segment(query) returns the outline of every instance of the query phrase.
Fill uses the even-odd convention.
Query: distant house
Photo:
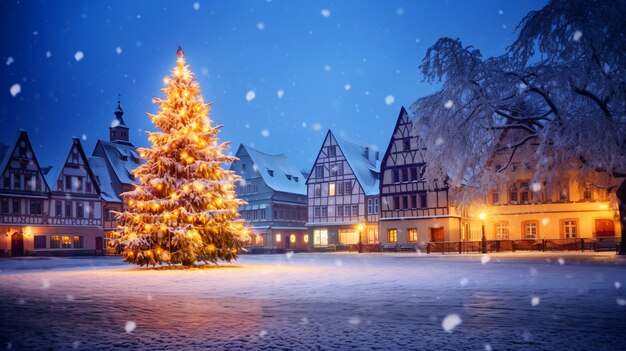
[[[379,192],[379,153],[371,146],[348,140],[334,135],[332,131],[328,131],[306,182],[307,186],[308,210],[308,221],[306,225],[312,238],[311,246],[315,249],[322,249],[333,248],[338,246],[343,248],[358,244],[374,244],[379,242],[378,233],[378,218],[380,209]]]
[[[13,146],[0,146],[1,169],[0,206],[0,231],[6,234],[0,238],[0,252],[13,256],[34,255],[66,255],[103,254],[103,238],[100,201],[97,184],[79,140],[74,138],[69,152],[58,172],[50,172],[50,167],[44,168],[40,166],[26,132],[22,130]]]
[[[462,221],[448,201],[448,190],[443,182],[436,182],[428,185],[422,178],[423,171],[426,166],[424,156],[426,148],[404,107],[402,107],[388,146],[381,163],[381,178],[380,187],[381,205],[380,222],[381,240],[387,247],[416,249],[430,241],[458,241],[461,237]]]
[[[133,190],[138,181],[131,172],[144,161],[140,157],[134,145],[129,140],[129,129],[126,125],[123,118],[123,112],[118,99],[118,105],[114,112],[115,116],[114,122],[110,129],[109,141],[98,140],[90,159],[93,171],[99,182],[101,190],[100,196],[104,202],[103,209],[104,229],[106,240],[111,239],[113,233],[117,228],[117,223],[114,212],[124,211],[123,201],[119,195],[124,192]],[[111,247],[107,245],[108,254],[114,253]]]
[[[516,148],[497,147],[488,165],[489,170],[502,176],[506,179],[489,192],[485,199],[471,204],[471,213],[475,218],[475,228],[468,239],[479,240],[482,235],[480,225],[484,225],[487,240],[525,240],[530,242],[545,239],[556,240],[567,239],[575,242],[583,238],[587,238],[615,244],[621,230],[618,210],[615,206],[613,196],[605,189],[615,180],[604,174],[595,174],[594,183],[583,183],[575,175],[578,170],[563,169],[560,173],[560,178],[550,187],[531,178],[538,161],[536,152],[537,144],[528,143]],[[527,135],[524,130],[510,130],[503,133],[498,142],[499,145],[514,145]],[[484,221],[479,220],[479,213],[484,213]]]
[[[249,203],[240,207],[239,211],[242,217],[246,222],[250,232],[251,241],[248,245],[251,251],[256,251],[280,249],[288,249],[300,251],[308,250],[310,239],[305,226],[307,205],[305,178],[295,165],[283,154],[273,155],[267,154],[242,144],[235,153],[238,160],[231,164],[230,169],[243,178],[236,186],[236,195]]]

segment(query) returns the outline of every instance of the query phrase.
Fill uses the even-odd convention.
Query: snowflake
[[[565,260],[562,258],[558,258],[558,260],[557,260],[560,265],[564,265],[565,264]]]
[[[462,286],[466,286],[467,285],[469,281],[468,278],[462,278],[460,282],[461,287]]]
[[[580,40],[583,34],[582,31],[578,30],[576,30],[573,35],[573,40],[577,42]]]
[[[257,29],[260,30],[264,30],[265,28],[265,26],[263,22],[259,22],[257,25]]]
[[[77,51],[74,55],[75,60],[77,61],[81,61],[84,57],[84,53],[81,51]]]
[[[503,15],[504,11],[503,10],[499,10],[498,13],[499,15]]]
[[[87,140],[87,135],[86,134],[82,134],[81,138],[82,138],[83,141]]]
[[[450,109],[452,108],[454,104],[452,100],[447,100],[444,105],[444,106],[446,109]]]
[[[113,119],[111,123],[111,128],[113,128],[119,126],[120,123],[119,120],[115,119]]]
[[[483,265],[489,262],[490,260],[490,256],[487,255],[483,255],[481,258],[481,264],[483,264]]]
[[[21,92],[21,88],[20,84],[16,83],[17,84],[13,84],[10,88],[10,92],[13,97],[14,97]]]
[[[329,9],[322,9],[321,11],[321,15],[326,18],[330,16],[330,14],[331,14]]]
[[[307,317],[305,316],[306,317],[302,317],[301,320],[301,324],[305,325],[309,323],[309,321]]]
[[[287,259],[291,259],[293,257],[294,253],[293,251],[290,251],[286,252],[286,257]]]
[[[51,285],[49,280],[47,279],[42,279],[42,289],[46,289],[50,288]]]
[[[122,48],[119,46],[118,45],[115,49],[115,50],[117,54],[121,54],[122,52]]]
[[[616,303],[620,306],[626,306],[626,299],[621,298],[617,298],[616,301]]]
[[[69,294],[67,294],[66,297],[67,301],[74,301],[75,299],[75,297],[73,295]]]
[[[7,58],[6,65],[9,66],[15,61],[12,57],[11,57],[10,56]]]
[[[259,332],[259,336],[262,337],[266,336],[268,333],[266,330],[262,330]]]
[[[352,317],[348,320],[348,324],[349,323],[353,325],[358,325],[362,322],[361,321],[359,317]]]
[[[392,105],[395,101],[395,99],[393,95],[387,95],[385,98],[385,103],[388,105]]]
[[[403,16],[404,14],[404,9],[402,8],[397,8],[396,11],[396,15],[399,16]]]
[[[198,11],[200,8],[200,3],[196,1],[196,2],[193,3],[193,7],[195,11]]]
[[[535,183],[532,183],[531,188],[533,192],[537,192],[541,191],[542,187],[541,183],[537,182],[533,182]]]
[[[351,89],[351,85],[349,84],[345,84],[344,87],[345,90],[347,91]]]
[[[261,135],[264,137],[268,137],[270,134],[269,130],[265,129],[261,131]]]
[[[281,89],[279,89],[276,94],[277,94],[277,96],[279,99],[283,97],[284,95],[284,91]]]
[[[618,281],[617,280],[614,284],[614,285],[616,289],[620,289],[621,287],[621,283]]]
[[[245,96],[246,100],[249,102],[255,99],[256,95],[256,93],[252,90],[251,90],[247,92]]]
[[[443,319],[442,324],[442,328],[443,328],[445,332],[450,333],[459,325],[462,323],[462,320],[458,314],[450,314]]]
[[[536,306],[539,305],[540,301],[540,298],[536,296],[533,296],[531,299],[531,304],[532,306]]]
[[[443,138],[439,136],[436,140],[435,143],[437,146],[440,145],[442,145],[444,143],[444,139]]]
[[[136,322],[132,321],[127,321],[125,325],[125,329],[126,333],[129,333],[133,332],[136,328]]]
[[[306,122],[302,122],[301,125],[304,129],[305,128],[307,127],[307,123]]]
[[[322,127],[320,123],[314,123],[313,126],[312,126],[315,131],[320,131]]]
[[[331,66],[329,65],[324,65],[324,67],[323,67],[326,72],[332,71],[331,70]]]
[[[48,51],[46,53],[46,57],[49,58],[50,58],[52,54],[50,53],[52,52]]]

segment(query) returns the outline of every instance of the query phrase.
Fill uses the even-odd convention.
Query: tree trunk
[[[619,255],[626,255],[626,179],[624,179],[621,184],[616,193],[619,208],[619,212],[621,227],[621,241],[619,247]]]

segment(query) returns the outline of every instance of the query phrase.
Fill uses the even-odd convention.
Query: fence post
[[[581,238],[580,242],[581,244],[581,252],[584,252],[585,251],[584,244],[584,239]]]
[[[463,241],[459,240],[459,249],[458,247],[459,254],[462,254],[462,242]]]
[[[515,252],[515,241],[513,240],[512,239],[511,244],[512,252]]]
[[[428,255],[429,253],[430,255],[430,243],[431,242],[427,243],[427,250],[426,250]]]
[[[544,239],[542,239],[542,251],[545,252],[546,250],[546,240]]]

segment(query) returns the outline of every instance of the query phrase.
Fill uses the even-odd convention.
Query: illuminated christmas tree
[[[160,131],[148,133],[152,148],[138,148],[140,156],[147,161],[132,172],[139,182],[134,190],[121,194],[127,206],[126,211],[118,214],[119,227],[117,243],[123,251],[124,261],[141,265],[154,265],[158,263],[180,264],[188,266],[200,261],[215,263],[219,260],[230,261],[237,258],[238,251],[248,237],[237,209],[245,202],[235,197],[235,183],[239,178],[234,172],[224,169],[222,165],[230,163],[237,158],[223,154],[228,148],[229,142],[219,142],[217,136],[221,126],[213,126],[209,117],[210,105],[203,101],[199,85],[186,64],[183,51],[179,47],[177,61],[171,77],[165,77],[164,99],[156,98],[152,101],[160,106],[158,114],[147,114]]]

